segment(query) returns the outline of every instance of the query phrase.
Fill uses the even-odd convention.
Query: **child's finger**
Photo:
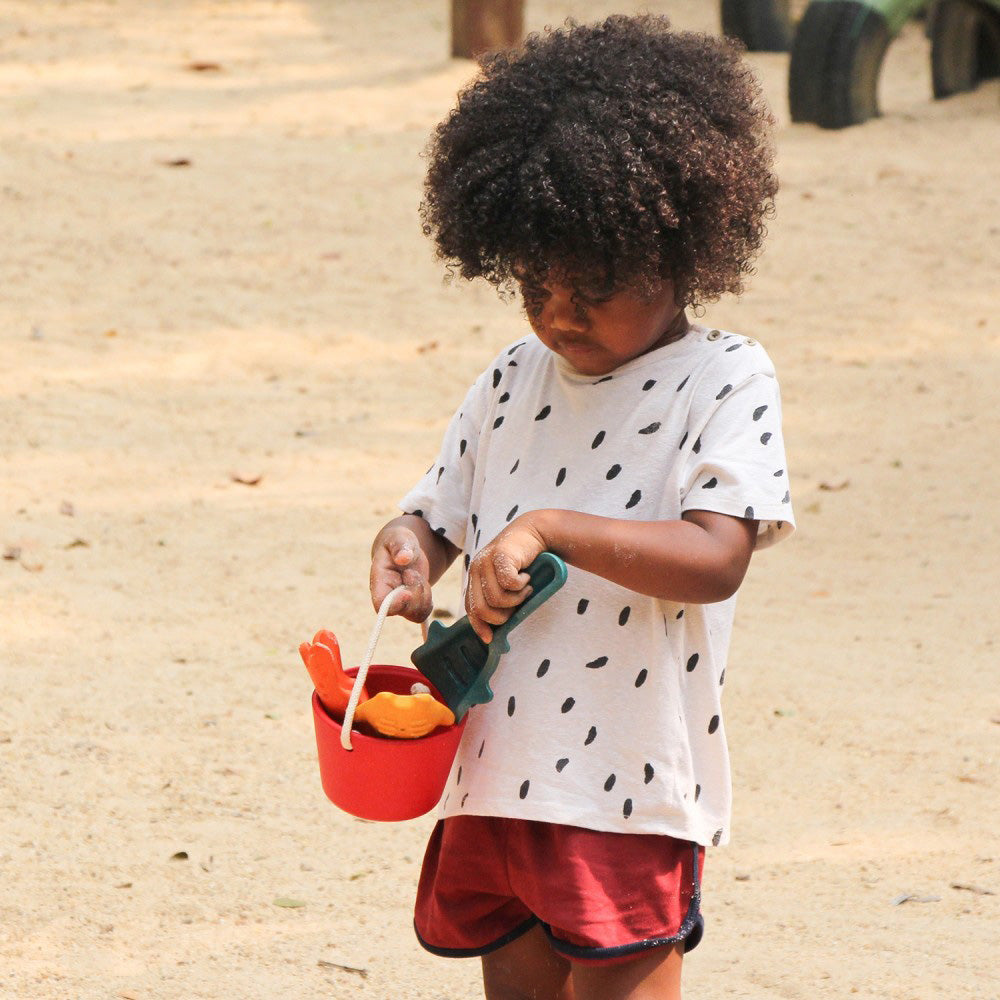
[[[393,563],[397,566],[404,567],[412,565],[417,559],[420,553],[420,547],[415,537],[405,537],[391,540],[387,547]]]
[[[493,553],[492,559],[493,571],[497,582],[502,589],[507,592],[520,592],[530,582],[530,575],[521,570],[515,559],[509,552],[499,549]]]

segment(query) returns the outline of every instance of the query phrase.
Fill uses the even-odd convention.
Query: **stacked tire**
[[[974,89],[980,82],[1000,75],[1000,8],[971,0],[940,0],[932,10],[928,28],[931,44],[932,84],[935,98],[943,98]]]

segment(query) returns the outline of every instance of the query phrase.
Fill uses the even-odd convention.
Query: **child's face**
[[[545,346],[562,357],[580,374],[598,376],[607,374],[629,361],[681,336],[688,328],[686,316],[675,300],[673,283],[665,280],[647,295],[627,289],[602,297],[591,298],[574,291],[572,287],[550,279],[538,286],[521,285],[526,311],[533,330]]]

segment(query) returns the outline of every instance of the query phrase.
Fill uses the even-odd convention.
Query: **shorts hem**
[[[700,912],[701,886],[698,845],[693,843],[693,892],[687,913],[676,934],[668,936],[650,938],[608,947],[577,945],[556,937],[549,924],[540,923],[553,949],[566,958],[600,961],[612,961],[654,948],[684,941],[686,953],[694,949],[701,941],[704,931],[704,920]]]
[[[697,947],[703,936],[704,922],[699,912],[687,918],[676,935],[665,937],[651,938],[609,947],[590,947],[575,945],[558,938],[547,924],[540,923],[553,949],[562,956],[571,960],[589,960],[603,962],[626,958],[647,950],[684,941],[686,953]]]
[[[448,948],[432,945],[423,938],[414,921],[414,932],[420,945],[428,952],[439,957],[450,958],[468,958],[485,956],[505,946],[520,937],[540,922],[537,917],[531,916],[512,930],[494,941],[481,947],[471,948]]]

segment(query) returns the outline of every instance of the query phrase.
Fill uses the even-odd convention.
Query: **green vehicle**
[[[792,121],[814,123],[829,129],[859,124],[878,114],[877,85],[886,50],[905,22],[925,9],[926,0],[811,0],[794,34],[789,73],[789,104]],[[938,0],[928,11],[927,32],[930,38],[934,96],[939,98],[974,88],[979,82],[1000,72],[1000,0]]]
[[[886,49],[908,19],[926,13],[926,32],[930,40],[934,98],[941,98],[972,89],[985,79],[1000,75],[1000,0],[937,0],[928,6],[928,0],[720,0],[723,33],[742,41],[750,51],[791,51],[788,92],[792,120],[834,129],[859,124],[878,114],[877,87]]]

